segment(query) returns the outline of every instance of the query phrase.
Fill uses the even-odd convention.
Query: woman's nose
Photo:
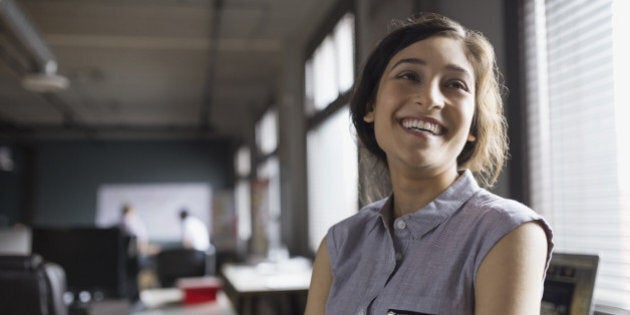
[[[418,103],[423,106],[425,106],[429,109],[440,109],[444,107],[445,103],[445,98],[440,87],[439,83],[435,82],[426,82],[418,91],[417,95]]]

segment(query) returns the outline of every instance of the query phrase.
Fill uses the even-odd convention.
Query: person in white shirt
[[[145,226],[137,214],[134,208],[129,204],[124,204],[121,210],[121,223],[123,231],[126,235],[130,236],[135,237],[136,244],[138,252],[144,254],[148,252],[148,238]]]
[[[182,245],[186,248],[190,248],[203,251],[207,251],[210,247],[210,243],[209,234],[208,230],[205,224],[199,219],[190,215],[186,209],[182,209],[179,213],[182,225]]]

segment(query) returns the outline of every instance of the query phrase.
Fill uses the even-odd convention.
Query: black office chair
[[[0,257],[0,314],[9,315],[20,315],[24,314],[35,315],[68,315],[68,309],[63,299],[63,295],[66,290],[66,279],[64,270],[57,264],[46,262],[38,255],[10,255]]]
[[[172,287],[178,278],[195,277],[214,274],[214,254],[192,249],[176,248],[178,249],[165,249],[158,254],[156,260],[156,271],[158,279],[162,287]]]

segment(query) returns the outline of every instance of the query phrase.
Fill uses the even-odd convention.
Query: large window
[[[540,211],[551,221],[555,234],[556,252],[596,253],[600,255],[600,263],[595,292],[595,304],[630,309],[630,158],[629,99],[625,84],[630,71],[628,64],[628,50],[630,9],[626,0],[565,1],[555,0],[527,0],[524,9],[525,54],[527,81],[527,114],[531,201],[532,207]]]
[[[278,115],[276,109],[270,108],[272,109],[267,110],[260,120],[257,122],[255,134],[256,134],[256,144],[260,154],[266,156],[274,153],[277,148],[278,138]]]
[[[305,69],[305,87],[307,103],[306,109],[307,113],[311,114],[324,109],[339,97],[339,95],[347,91],[352,87],[354,78],[354,15],[348,14],[341,19],[333,30],[318,46],[310,59],[306,62]]]
[[[278,134],[278,114],[276,108],[269,108],[256,125],[256,145],[258,152],[258,156],[256,168],[257,174],[253,187],[253,215],[255,227],[254,229],[256,242],[255,241],[254,251],[258,252],[266,250],[265,255],[285,246],[281,243],[280,216],[280,171],[279,162],[277,156]]]
[[[350,122],[348,109],[344,108],[336,113],[319,127],[309,131],[307,139],[308,169],[309,238],[309,243],[312,249],[316,249],[318,245],[330,226],[342,219],[356,213],[358,206],[358,191],[357,182],[358,176],[357,155],[357,146],[349,131]]]
[[[250,186],[251,160],[251,152],[247,146],[240,147],[235,156],[235,165],[237,177],[237,181],[235,191],[235,204],[237,216],[237,228],[239,241],[248,241],[250,238],[252,233],[251,220],[251,190]]]
[[[268,250],[273,251],[284,247],[281,241],[280,222],[280,216],[281,212],[280,205],[280,169],[279,162],[276,156],[272,156],[259,165],[257,170],[259,185],[263,187],[263,192],[259,196],[260,198],[259,203],[261,212],[259,217],[264,219],[260,222],[265,222],[265,230],[267,241]]]
[[[309,126],[307,137],[309,242],[311,249],[315,251],[330,226],[344,218],[350,216],[358,210],[358,156],[356,143],[351,132],[351,123],[347,103],[349,92],[353,84],[354,72],[354,15],[345,14],[317,47],[305,65],[305,86],[306,106],[305,111],[309,116]]]

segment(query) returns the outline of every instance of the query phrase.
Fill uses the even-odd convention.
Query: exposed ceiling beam
[[[100,140],[123,139],[214,139],[226,138],[225,136],[215,132],[209,132],[196,127],[182,126],[145,126],[117,124],[113,124],[109,125],[105,124],[98,125],[92,124],[88,126],[84,125],[77,125],[70,127],[65,127],[57,125],[35,124],[31,124],[27,127],[2,121],[0,116],[0,140],[4,137],[12,139],[32,140],[33,139],[81,139]]]
[[[208,50],[215,45],[217,50],[221,52],[239,52],[243,51],[262,52],[280,52],[283,47],[282,41],[271,39],[240,39],[236,38],[228,39],[221,39],[220,43],[216,44],[209,38],[192,38],[170,37],[140,36],[120,36],[98,35],[52,34],[47,34],[45,37],[47,42],[52,46],[59,47],[85,47],[108,48],[149,49],[198,50]]]

